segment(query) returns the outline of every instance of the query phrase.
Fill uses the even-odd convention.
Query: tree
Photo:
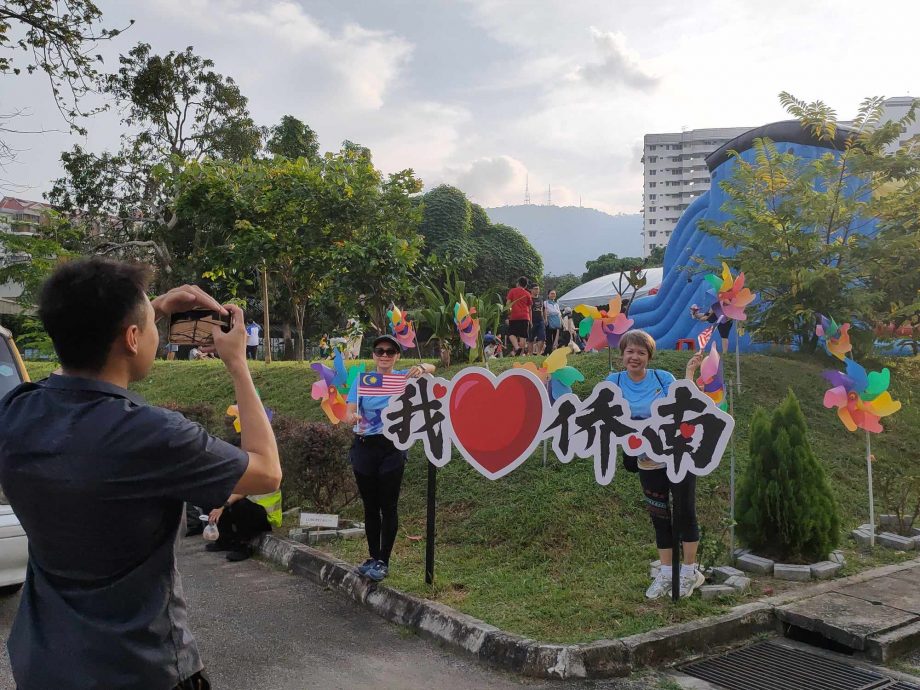
[[[232,79],[213,72],[213,62],[195,54],[191,48],[161,56],[152,53],[149,45],[141,43],[120,59],[120,71],[106,78],[104,90],[118,99],[125,111],[121,122],[128,130],[117,153],[92,154],[77,146],[61,155],[65,175],[54,183],[48,198],[84,235],[82,252],[136,256],[153,261],[159,267],[158,278],[165,283],[199,279],[200,267],[189,259],[207,248],[210,239],[181,224],[175,208],[176,181],[187,162],[212,157],[238,161],[257,153],[261,138],[248,113],[247,102]]]
[[[498,293],[503,298],[507,291],[520,276],[527,276],[530,280],[538,281],[542,280],[543,268],[542,257],[538,254],[524,235],[514,228],[503,224],[490,225],[483,233],[474,233],[472,239],[475,255],[474,265],[470,273],[465,273],[470,290],[481,295]]]
[[[100,41],[111,40],[124,30],[101,27],[102,13],[92,0],[6,0],[0,7],[0,47],[6,54],[0,56],[0,73],[20,75],[24,69],[26,73],[42,72],[47,75],[56,104],[64,119],[78,132],[85,134],[85,130],[76,124],[77,118],[95,112],[81,109],[80,100],[94,89],[102,57],[93,52]],[[23,67],[13,54],[18,50],[27,55]],[[21,32],[18,37],[13,34]]]
[[[838,509],[823,469],[808,442],[806,422],[796,397],[790,390],[786,398],[771,416],[761,407],[756,410],[751,422],[750,435],[750,461],[739,487],[737,503],[737,531],[743,542],[759,554],[771,556],[786,562],[793,560],[808,562],[824,559],[838,545],[840,522]]]
[[[263,135],[266,141],[266,148],[272,155],[285,157],[292,160],[303,157],[312,162],[319,161],[319,145],[316,134],[310,127],[295,117],[285,114],[278,125],[263,130]]]
[[[558,275],[548,274],[543,277],[543,290],[546,295],[552,290],[556,291],[558,297],[561,297],[582,283],[581,278],[572,273]]]
[[[473,267],[476,256],[475,247],[471,241],[473,229],[472,222],[472,209],[464,193],[459,189],[446,185],[441,185],[425,194],[422,200],[423,206],[423,216],[419,230],[425,240],[425,251],[430,263],[436,266],[447,266],[464,271],[469,270]]]
[[[807,104],[783,92],[780,100],[811,134],[830,149],[817,159],[805,159],[790,151],[781,152],[770,139],[755,139],[751,161],[734,152],[735,168],[730,178],[719,184],[728,198],[723,208],[730,216],[722,223],[702,222],[702,229],[720,240],[728,253],[723,258],[743,267],[750,287],[761,296],[761,307],[750,316],[750,325],[762,339],[785,343],[796,337],[809,351],[818,344],[814,331],[815,313],[832,314],[839,321],[872,322],[878,299],[869,288],[874,227],[881,216],[887,186],[893,181],[917,180],[920,155],[902,151],[893,156],[886,155],[886,147],[897,141],[905,125],[914,120],[914,108],[901,120],[881,123],[882,98],[866,98],[838,150],[838,125],[834,111],[820,101]]]
[[[664,258],[666,247],[662,245],[655,245],[650,252],[648,256],[645,260],[645,266],[650,268],[653,267],[662,267],[664,264]]]
[[[587,282],[593,279],[618,272],[627,272],[633,269],[642,268],[645,264],[645,260],[637,257],[620,257],[613,253],[601,254],[597,259],[587,261],[585,264],[586,271],[581,278],[581,282]]]

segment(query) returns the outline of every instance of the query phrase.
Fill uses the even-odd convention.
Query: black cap
[[[380,334],[373,340],[372,347],[376,347],[379,343],[384,342],[388,342],[396,346],[397,352],[402,353],[402,347],[398,340],[393,336],[389,334]]]

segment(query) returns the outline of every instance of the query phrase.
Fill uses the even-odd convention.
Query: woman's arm
[[[415,365],[409,369],[407,375],[411,378],[416,378],[426,374],[433,374],[436,370],[435,364],[427,363],[420,363]]]
[[[703,351],[697,351],[689,361],[688,361],[685,372],[685,378],[694,383],[697,369],[699,368],[703,358]]]

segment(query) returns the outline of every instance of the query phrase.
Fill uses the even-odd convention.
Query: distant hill
[[[545,271],[553,274],[574,273],[578,276],[585,271],[585,261],[597,258],[601,254],[613,252],[621,256],[642,256],[642,214],[629,214],[611,215],[598,210],[589,208],[534,205],[518,205],[485,209],[492,222],[505,224],[516,228],[526,236],[543,258]]]

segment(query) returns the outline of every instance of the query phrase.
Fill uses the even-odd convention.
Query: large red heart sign
[[[548,404],[545,388],[533,374],[521,369],[509,370],[497,378],[484,369],[473,368],[459,375],[453,380],[449,402],[449,417],[456,445],[468,462],[490,479],[497,479],[507,474],[525,461],[537,446]]]

